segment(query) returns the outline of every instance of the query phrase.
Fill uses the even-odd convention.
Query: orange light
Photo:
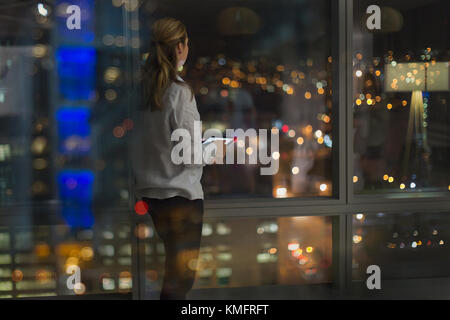
[[[44,258],[49,256],[50,254],[50,247],[46,244],[37,244],[35,248],[35,254],[40,258]]]
[[[118,138],[122,138],[125,134],[125,130],[122,126],[118,126],[114,128],[113,133],[114,137]]]
[[[311,125],[307,125],[305,128],[305,132],[308,134],[311,134],[313,129]]]
[[[51,274],[50,272],[46,270],[40,269],[41,270],[37,270],[35,274],[36,280],[42,283],[45,282],[46,282],[51,278]]]
[[[238,88],[239,86],[239,82],[234,80],[232,81],[231,82],[231,87],[234,88]]]
[[[83,249],[82,247],[80,254],[82,259],[86,261],[88,261],[92,260],[93,256],[94,256],[94,252],[92,248],[90,247],[84,247]]]
[[[292,256],[294,257],[298,257],[302,255],[303,251],[302,249],[298,248],[298,249],[291,251]]]
[[[11,275],[13,281],[16,282],[20,282],[23,278],[23,272],[20,270],[17,269],[13,271]]]
[[[79,282],[77,283],[76,283],[73,290],[74,290],[75,294],[79,295],[83,295],[84,294],[86,290],[86,286],[83,283]]]
[[[141,223],[137,225],[134,231],[135,231],[135,235],[140,239],[145,239],[149,237],[151,233],[150,229],[146,224],[142,223]]]

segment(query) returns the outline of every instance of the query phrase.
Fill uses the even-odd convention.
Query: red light
[[[148,212],[149,208],[149,206],[146,202],[142,201],[138,201],[137,203],[136,201],[135,208],[134,206],[135,212],[139,215],[144,215]]]
[[[130,119],[125,119],[123,122],[123,127],[127,130],[132,130],[134,126],[134,122]]]
[[[284,125],[282,126],[282,130],[284,133],[288,132],[289,128],[288,125]]]
[[[237,137],[235,136],[233,139],[234,143],[235,142],[237,141]]]

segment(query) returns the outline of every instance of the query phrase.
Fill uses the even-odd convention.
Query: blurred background
[[[388,214],[380,206],[358,212],[335,206],[335,200],[346,201],[345,192],[358,196],[416,199],[418,194],[434,192],[447,198],[450,187],[449,153],[448,70],[449,53],[448,2],[435,0],[347,1],[347,13],[333,0],[230,0],[214,1],[192,0],[119,0],[29,1],[0,1],[0,250],[0,298],[49,296],[156,299],[163,275],[164,249],[148,217],[130,206],[129,177],[129,142],[133,135],[134,113],[141,92],[139,70],[149,51],[151,25],[156,19],[169,16],[182,20],[188,28],[190,53],[180,76],[193,87],[204,128],[267,129],[280,137],[280,170],[273,176],[261,176],[259,165],[216,165],[205,167],[202,181],[208,205],[231,203],[232,217],[213,217],[205,218],[200,258],[191,264],[198,270],[193,297],[210,297],[209,289],[253,288],[254,297],[267,297],[266,287],[274,288],[271,298],[308,298],[292,294],[290,287],[333,288],[341,243],[336,240],[336,216],[345,215],[353,226],[346,231],[348,256],[352,261],[350,279],[364,281],[366,266],[378,263],[388,279],[446,277],[448,272],[445,203],[434,213],[409,208]],[[368,30],[366,8],[373,3],[381,8],[381,30]],[[337,37],[347,37],[353,44],[347,66],[339,64]],[[272,203],[270,215],[240,213],[239,203],[258,208],[260,203]],[[80,7],[81,29],[68,29],[69,5]],[[79,266],[82,280],[74,289],[67,288],[70,266]],[[350,132],[352,146],[338,145],[337,132]],[[354,113],[348,130],[337,126],[347,113]],[[353,15],[352,26],[344,35],[339,26]],[[326,207],[320,216],[315,208],[297,204],[302,201]],[[255,151],[250,142],[236,145],[250,155]],[[347,105],[338,105],[339,95],[348,91]],[[345,172],[345,156],[353,165],[351,173]],[[332,293],[321,291],[316,296],[330,297]],[[348,182],[351,188],[338,190]]]

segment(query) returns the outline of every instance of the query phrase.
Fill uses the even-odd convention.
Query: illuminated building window
[[[203,225],[202,232],[202,236],[209,236],[213,233],[213,229],[211,225],[212,224],[204,223]]]
[[[114,246],[112,245],[103,245],[98,247],[98,250],[101,256],[107,256],[109,257],[114,256],[115,252]]]
[[[216,228],[217,234],[222,235],[226,235],[231,233],[231,228],[225,224],[223,223],[218,223],[216,226]]]

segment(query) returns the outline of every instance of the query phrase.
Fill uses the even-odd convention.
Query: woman
[[[164,242],[166,257],[164,280],[160,299],[185,299],[193,284],[201,237],[203,213],[203,190],[200,182],[203,164],[191,165],[176,165],[170,160],[173,143],[170,136],[174,130],[181,128],[189,131],[193,140],[194,121],[201,121],[192,89],[178,76],[178,71],[186,61],[189,52],[188,37],[185,25],[174,18],[165,18],[156,21],[152,26],[152,40],[151,49],[143,70],[143,82],[144,102],[136,121],[137,143],[133,151],[134,165],[134,194],[148,205],[150,214],[157,232]]]

